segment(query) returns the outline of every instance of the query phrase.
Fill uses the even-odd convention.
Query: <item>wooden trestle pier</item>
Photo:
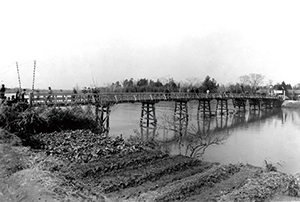
[[[246,111],[246,103],[248,102],[251,110],[259,110],[263,108],[267,109],[281,106],[282,102],[279,98],[273,96],[230,94],[215,94],[193,93],[182,93],[178,92],[166,93],[161,92],[149,93],[82,93],[78,94],[68,93],[55,93],[51,94],[34,92],[29,95],[29,102],[31,107],[44,105],[45,106],[59,106],[82,105],[95,105],[97,121],[104,131],[109,131],[109,118],[111,107],[116,104],[132,102],[130,103],[139,102],[142,104],[141,111],[140,126],[147,128],[155,128],[157,121],[155,113],[155,104],[161,101],[175,101],[174,116],[174,120],[178,122],[181,128],[188,120],[188,107],[187,103],[192,100],[196,100],[199,102],[198,107],[197,116],[210,117],[217,114],[224,115],[229,115],[228,101],[232,100],[234,109],[240,111]],[[211,102],[213,100],[217,100],[216,111],[212,111]]]

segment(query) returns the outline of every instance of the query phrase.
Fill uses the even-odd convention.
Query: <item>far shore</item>
[[[287,100],[283,102],[282,105],[283,108],[300,108],[300,102],[298,99],[297,101],[291,100]]]

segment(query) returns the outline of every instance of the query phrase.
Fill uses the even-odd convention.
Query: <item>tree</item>
[[[122,87],[119,81],[118,81],[114,83],[113,83],[109,86],[107,86],[111,89],[110,90],[114,92],[119,91]]]
[[[231,84],[227,87],[229,92],[232,93],[237,93],[238,94],[243,92],[243,88],[244,88],[241,84],[237,83],[235,84]]]
[[[300,83],[296,84],[294,87],[293,85],[293,89],[298,90],[300,89]]]
[[[134,81],[132,77],[130,80],[127,79],[122,82],[123,87],[123,91],[128,92],[133,92],[135,88],[134,87]]]
[[[127,79],[122,82],[124,83],[122,83],[124,88],[126,88],[133,87],[134,83],[133,78],[132,78],[129,80]]]
[[[285,90],[292,89],[292,88],[291,84],[287,84],[283,81],[280,85],[278,82],[275,86],[274,84],[274,89],[279,90]]]
[[[158,78],[157,81],[154,81],[150,79],[148,86],[149,84],[149,90],[153,92],[165,91],[163,89],[163,85],[159,80]]]
[[[142,86],[147,86],[148,84],[148,79],[144,78],[143,79],[139,79],[137,82],[137,86],[141,87]]]
[[[207,75],[203,83],[202,82],[201,91],[203,92],[207,92],[208,89],[210,91],[208,92],[215,93],[216,93],[219,86],[213,77],[212,79]]]
[[[168,82],[169,83],[167,83],[164,85],[165,89],[169,91],[170,92],[174,92],[178,91],[178,90],[180,86],[177,85],[173,79],[174,78],[170,78]]]
[[[239,77],[241,82],[244,85],[242,86],[250,85],[252,89],[252,92],[255,92],[259,86],[261,86],[263,84],[265,76],[264,76],[260,74],[250,73],[252,74],[241,76]]]

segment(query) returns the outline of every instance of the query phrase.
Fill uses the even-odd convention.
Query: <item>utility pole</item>
[[[34,67],[33,72],[33,76],[32,89],[32,93],[34,91],[34,87],[35,77],[36,63],[36,61],[34,61]]]
[[[22,88],[21,87],[21,82],[19,70],[18,66],[18,62],[16,62],[17,74],[18,74],[19,88],[21,93]]]

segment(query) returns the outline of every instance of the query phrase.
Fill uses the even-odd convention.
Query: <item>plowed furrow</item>
[[[100,190],[106,193],[117,191],[125,188],[139,185],[144,183],[148,181],[155,181],[165,175],[174,173],[175,172],[184,170],[196,165],[199,161],[186,157],[182,156],[170,157],[170,156],[155,162],[152,164],[132,170],[127,170],[119,174],[115,173],[111,175],[106,175],[97,179],[99,186]]]
[[[117,201],[122,201],[126,199],[136,197],[140,195],[142,193],[153,190],[157,190],[166,185],[175,181],[183,179],[195,174],[203,172],[211,168],[214,164],[200,161],[199,161],[194,165],[188,166],[185,170],[181,170],[175,171],[171,173],[165,173],[167,174],[161,176],[159,179],[150,181],[146,181],[142,184],[136,184],[135,186],[129,187],[124,188],[126,189],[121,189],[115,192],[109,193],[111,194],[107,195],[113,198]]]
[[[204,187],[213,187],[215,184],[227,179],[235,173],[239,172],[239,167],[232,165],[226,166],[215,166],[208,170],[204,172],[196,174],[192,176],[170,183],[163,187],[159,190],[151,191],[142,195],[139,200],[143,201],[143,197],[148,199],[145,201],[169,201],[180,200],[185,198],[196,193],[200,193],[198,191]]]

